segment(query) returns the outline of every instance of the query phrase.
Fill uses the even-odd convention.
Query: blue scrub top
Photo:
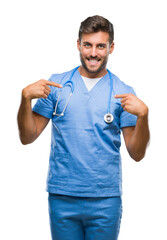
[[[61,113],[68,99],[71,88],[67,86],[62,89],[51,87],[51,91],[47,99],[38,99],[33,109],[33,111],[52,120],[52,128],[51,147],[49,163],[49,168],[47,180],[47,191],[53,193],[75,196],[86,197],[101,197],[122,196],[122,174],[120,150],[121,142],[120,136],[122,127],[135,126],[137,117],[123,110],[120,100],[113,97],[118,94],[132,93],[135,94],[134,90],[118,79],[118,77],[111,73],[113,81],[113,87],[111,99],[111,107],[110,111],[113,115],[114,119],[112,123],[108,124],[104,121],[104,116],[107,112],[108,98],[109,97],[110,83],[109,72],[89,91],[88,91],[78,70],[77,69],[72,79],[74,86],[74,91],[72,95],[65,111],[64,116],[54,116],[53,114],[58,96],[60,90],[61,92],[57,109],[57,113]],[[63,84],[68,81],[73,70],[60,74],[52,74],[50,81]]]

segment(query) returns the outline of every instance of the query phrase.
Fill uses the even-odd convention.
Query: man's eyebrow
[[[106,46],[108,44],[104,43],[98,43],[95,45],[100,46],[98,45]],[[92,43],[86,41],[84,42],[82,43],[84,44],[88,44],[92,45]]]
[[[98,45],[107,46],[107,44],[105,43],[99,43],[96,45],[100,46]]]
[[[86,41],[82,43],[85,44],[90,44],[91,46],[91,43]]]

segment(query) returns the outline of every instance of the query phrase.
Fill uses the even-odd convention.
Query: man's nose
[[[95,46],[94,45],[91,49],[91,55],[92,57],[96,57],[97,55],[97,50]]]

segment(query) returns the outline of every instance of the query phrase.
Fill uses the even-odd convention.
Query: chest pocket
[[[99,142],[102,147],[103,145],[106,150],[106,148],[109,149],[111,148],[118,153],[121,145],[121,141],[120,134],[121,136],[120,125],[120,117],[122,110],[121,105],[114,102],[111,102],[110,112],[114,117],[113,121],[110,123],[106,123],[104,120],[104,116],[106,113],[107,112],[103,109],[97,113],[98,115],[98,121],[94,120],[95,121],[94,128],[96,132],[96,134],[98,138],[98,142]]]
[[[96,106],[94,111],[93,113],[94,121],[96,125],[100,124],[100,125],[103,129],[104,130],[112,130],[119,131],[120,129],[120,116],[122,112],[122,108],[121,105],[112,101],[111,100],[110,107],[110,112],[113,116],[114,118],[112,122],[111,123],[107,123],[104,121],[104,117],[107,113],[107,106],[106,102],[99,102],[99,106]]]

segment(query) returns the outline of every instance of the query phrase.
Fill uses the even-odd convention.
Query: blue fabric
[[[52,119],[52,135],[49,168],[47,183],[47,190],[48,192],[72,196],[89,197],[102,197],[121,196],[122,192],[122,174],[120,150],[121,142],[120,136],[122,127],[135,126],[137,117],[124,111],[121,105],[120,99],[115,99],[114,95],[118,94],[131,93],[135,94],[134,90],[122,82],[112,73],[113,85],[113,89],[111,99],[111,107],[110,111],[114,117],[114,121],[108,125],[104,120],[104,116],[107,112],[108,99],[110,86],[110,80],[108,72],[90,91],[88,91],[77,69],[72,79],[74,86],[74,91],[63,116],[53,116],[56,101],[60,91],[62,91],[58,104],[57,113],[61,113],[68,99],[71,90],[69,86],[59,89],[51,86],[51,92],[47,99],[39,99],[33,109],[33,111],[46,117]],[[51,76],[50,80],[59,83],[63,84],[70,79],[72,71],[61,74],[55,74]]]
[[[122,202],[121,197],[100,198],[92,197],[94,198],[64,196],[55,194],[49,194],[49,211],[51,232],[53,240],[117,240],[119,232],[121,219],[122,215]]]

